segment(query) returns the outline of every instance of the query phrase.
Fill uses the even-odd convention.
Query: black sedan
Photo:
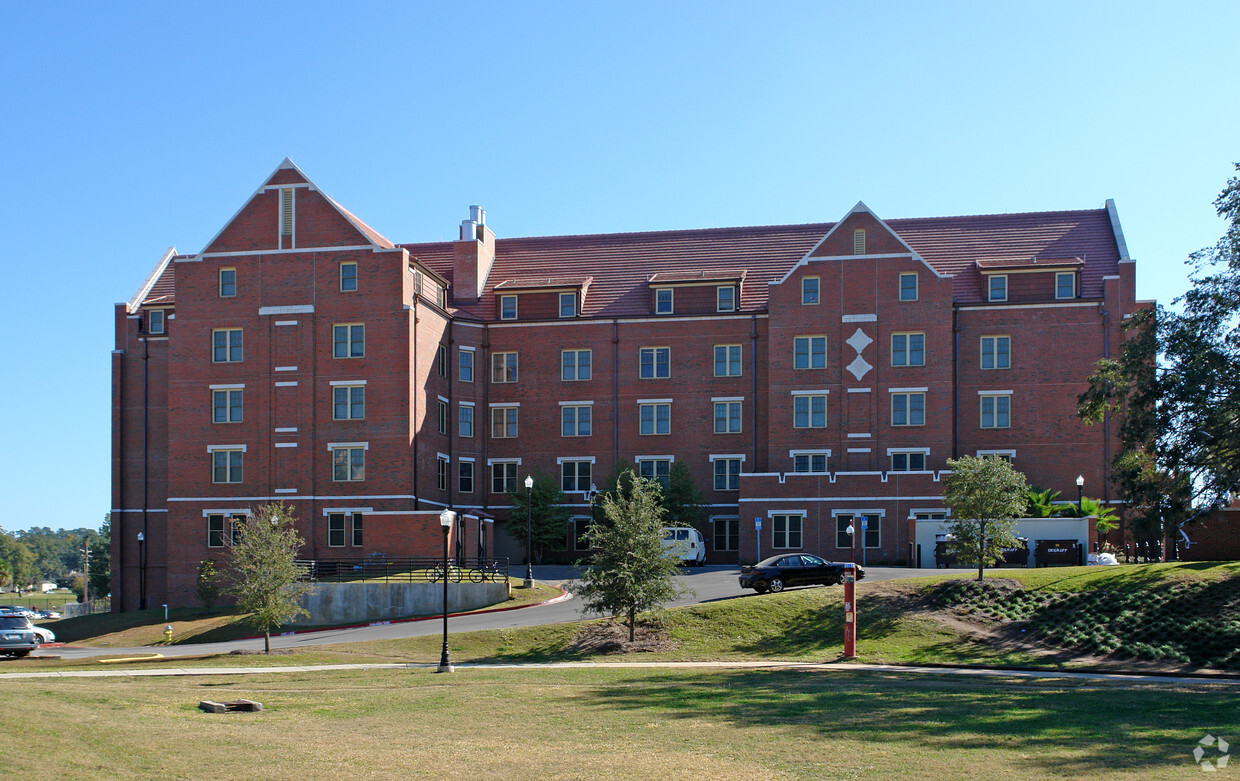
[[[783,554],[767,558],[755,565],[742,567],[739,581],[741,588],[752,588],[759,594],[767,592],[778,593],[786,587],[806,585],[830,585],[844,582],[845,573],[854,566],[856,580],[864,579],[864,571],[859,565],[831,562],[810,554]]]

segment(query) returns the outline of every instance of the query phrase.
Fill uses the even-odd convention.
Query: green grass
[[[1198,773],[1190,754],[1205,733],[1229,735],[1240,703],[1240,691],[1215,687],[1135,686],[1041,680],[978,680],[831,670],[463,669],[446,676],[421,669],[161,678],[9,680],[0,689],[0,717],[6,773],[14,777],[138,779],[262,778],[656,778],[685,779],[910,778],[1172,778]],[[261,701],[267,709],[256,714],[205,714],[196,709],[198,701],[241,698]]]

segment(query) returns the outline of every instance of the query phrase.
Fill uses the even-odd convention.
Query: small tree
[[[111,541],[110,513],[105,514],[103,523],[97,535],[90,535],[88,573],[91,594],[98,598],[104,597],[111,592],[110,563]]]
[[[264,634],[266,654],[270,652],[270,629],[308,612],[300,604],[300,598],[313,590],[313,586],[298,579],[303,573],[295,561],[304,542],[295,529],[295,519],[283,503],[270,503],[264,505],[239,528],[239,540],[230,544],[226,564],[230,582],[227,592],[236,598],[237,609],[248,614],[246,621]]]
[[[563,544],[566,538],[568,522],[573,512],[567,507],[568,499],[561,489],[557,479],[544,472],[536,470],[532,474],[534,481],[527,504],[527,491],[522,480],[515,489],[508,492],[512,508],[510,512],[510,525],[512,537],[519,541],[524,541],[526,531],[527,513],[533,511],[529,516],[532,557],[540,564],[548,547]]]
[[[575,589],[587,612],[615,617],[624,616],[631,643],[634,639],[637,614],[657,607],[681,594],[683,590],[676,581],[677,569],[675,559],[662,546],[664,509],[660,506],[661,489],[658,482],[636,476],[631,470],[620,476],[621,489],[602,496],[601,503],[604,519],[588,525],[586,537],[595,553],[591,562],[577,562],[583,573]]]
[[[201,560],[198,567],[196,588],[197,594],[204,608],[210,610],[220,595],[221,589],[219,580],[220,574],[213,560]]]
[[[978,580],[982,581],[984,568],[1003,560],[1003,549],[1018,546],[1015,536],[1015,519],[1025,510],[1028,488],[1024,475],[1014,470],[1005,459],[994,457],[965,457],[948,461],[947,466],[952,470],[945,482],[945,504],[951,509],[954,520],[949,526],[949,532],[955,537],[949,548],[963,563],[978,566]]]

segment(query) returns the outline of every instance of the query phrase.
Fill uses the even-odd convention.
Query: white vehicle
[[[55,642],[55,635],[51,630],[41,626],[36,625],[32,625],[33,631],[39,639],[40,644],[47,644]]]
[[[694,566],[700,566],[704,564],[705,556],[705,540],[698,530],[687,527],[664,528],[663,545],[665,549],[671,551],[677,560],[687,565]]]

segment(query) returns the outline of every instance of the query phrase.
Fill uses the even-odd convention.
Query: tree
[[[703,507],[705,499],[697,485],[688,466],[682,461],[677,461],[670,466],[668,483],[662,494],[661,504],[665,511],[664,519],[665,525],[701,528],[706,518]]]
[[[683,592],[676,580],[677,568],[675,560],[665,549],[662,542],[664,509],[660,506],[661,489],[656,481],[640,477],[631,471],[620,476],[620,489],[603,495],[600,502],[605,520],[590,523],[585,535],[595,553],[591,562],[577,562],[583,572],[574,590],[588,612],[615,617],[624,616],[631,643],[634,639],[637,614],[659,607]]]
[[[227,592],[236,598],[237,609],[248,614],[245,620],[265,635],[265,653],[270,653],[270,629],[299,616],[310,615],[300,603],[301,597],[313,590],[313,586],[299,579],[304,573],[295,560],[304,542],[295,529],[295,519],[282,502],[263,504],[239,529],[239,541],[233,542],[225,535],[230,544],[225,563],[230,581]]]
[[[532,474],[534,482],[530,495],[530,502],[527,503],[527,490],[522,482],[517,488],[507,492],[511,503],[510,520],[512,536],[517,539],[523,539],[528,512],[533,512],[528,516],[531,529],[532,557],[540,564],[548,547],[562,545],[566,538],[567,528],[572,512],[566,505],[568,500],[555,477],[536,469]]]
[[[1179,310],[1159,306],[1141,310],[1128,322],[1119,357],[1100,361],[1078,401],[1078,414],[1089,423],[1099,423],[1111,415],[1118,416],[1121,447],[1112,463],[1112,474],[1138,539],[1161,538],[1174,527],[1179,530],[1229,503],[1240,483],[1240,358],[1240,177],[1232,177],[1213,205],[1229,225],[1217,245],[1194,252],[1189,257],[1191,288],[1172,302]]]
[[[98,534],[92,536],[89,548],[89,559],[88,574],[90,586],[90,593],[97,598],[102,598],[111,592],[110,562],[111,540],[110,513],[106,513]]]
[[[15,536],[0,529],[0,560],[9,564],[10,582],[18,588],[31,582],[35,557],[27,545]]]
[[[197,573],[196,592],[205,609],[210,610],[221,594],[220,579],[220,574],[213,560],[200,560]]]
[[[978,581],[983,580],[984,567],[993,565],[1003,559],[1003,549],[1019,545],[1015,537],[1015,520],[1023,511],[1026,505],[1027,483],[1024,475],[1016,471],[1003,458],[966,456],[946,462],[951,471],[945,482],[945,503],[951,510],[953,520],[949,525],[949,532],[955,538],[948,548],[962,563],[978,566]]]

